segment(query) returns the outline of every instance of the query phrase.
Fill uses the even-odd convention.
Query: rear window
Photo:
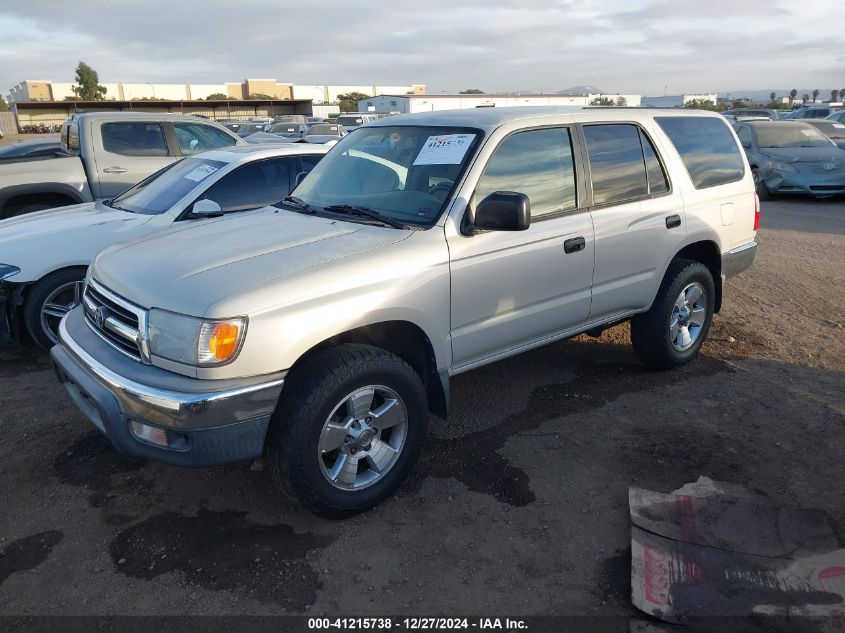
[[[654,118],[668,136],[680,155],[696,189],[701,189],[738,181],[742,179],[745,173],[744,162],[738,146],[726,123],[716,118],[688,116]]]

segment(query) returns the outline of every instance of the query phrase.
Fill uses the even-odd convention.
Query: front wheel
[[[759,169],[755,167],[756,168],[752,168],[752,175],[755,188],[759,200],[766,200],[770,199],[771,195],[767,187],[759,173]]]
[[[419,376],[400,358],[382,349],[366,345],[346,344],[320,351],[292,370],[285,384],[279,405],[272,419],[267,449],[269,469],[277,484],[304,507],[318,515],[329,518],[344,518],[371,508],[393,492],[409,473],[419,456],[427,427],[428,411],[425,389]]]
[[[72,268],[54,272],[37,282],[27,294],[23,312],[23,319],[30,336],[43,348],[49,350],[58,340],[58,325],[64,315],[80,304],[81,300],[85,272],[85,268]]]
[[[647,364],[660,368],[673,368],[691,360],[701,348],[711,325],[715,299],[715,287],[711,271],[701,263],[677,258],[669,266],[653,304],[648,311],[633,318],[631,322],[631,338],[635,352]]]

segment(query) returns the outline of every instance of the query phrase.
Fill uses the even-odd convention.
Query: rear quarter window
[[[716,118],[710,117],[679,116],[677,117],[655,117],[656,121],[667,135],[680,155],[696,189],[702,189],[738,181],[743,178],[745,171],[744,162],[738,146],[726,123]]]

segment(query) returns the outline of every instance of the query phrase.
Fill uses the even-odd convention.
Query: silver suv
[[[695,357],[722,302],[723,280],[752,264],[759,214],[751,173],[733,132],[720,115],[693,111],[500,108],[410,115],[374,121],[341,140],[283,202],[246,217],[224,217],[195,228],[110,247],[94,259],[81,306],[64,317],[52,358],[58,375],[77,405],[120,451],[183,466],[205,466],[266,455],[273,478],[305,507],[323,516],[342,517],[367,509],[388,496],[410,472],[423,445],[429,413],[447,417],[450,377],[557,340],[630,320],[633,348],[646,363],[663,369],[676,367]]]

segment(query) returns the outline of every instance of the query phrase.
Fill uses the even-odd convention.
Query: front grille
[[[810,190],[817,191],[839,191],[845,189],[845,184],[841,185],[817,185],[809,186]]]
[[[845,173],[845,165],[841,164],[835,164],[832,168],[828,168],[822,163],[816,163],[808,166],[807,170],[811,173],[836,175]]]
[[[142,346],[145,316],[144,311],[90,280],[84,292],[83,301],[85,316],[88,325],[101,337],[124,354],[138,361],[142,360]]]

